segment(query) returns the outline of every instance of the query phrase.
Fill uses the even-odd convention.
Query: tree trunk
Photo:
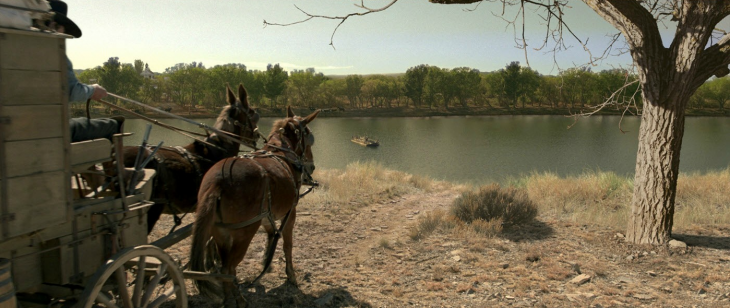
[[[684,116],[687,96],[674,98],[674,101],[655,102],[645,96],[645,101],[639,135],[639,142],[634,183],[634,192],[628,226],[627,241],[635,243],[651,243],[656,244],[665,243],[670,240],[673,223],[674,208],[676,193],[676,186],[679,170],[680,153],[684,128]]]

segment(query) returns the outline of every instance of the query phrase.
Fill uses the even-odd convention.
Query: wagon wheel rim
[[[174,296],[174,301],[177,308],[187,308],[187,297],[183,275],[175,261],[160,248],[150,245],[139,246],[126,248],[114,256],[89,279],[86,287],[80,298],[84,308],[101,307],[143,307],[154,308],[169,300]],[[150,270],[149,263],[160,265]],[[118,281],[124,281],[124,284],[119,284]]]

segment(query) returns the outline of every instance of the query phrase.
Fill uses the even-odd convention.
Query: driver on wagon
[[[71,118],[69,124],[71,132],[71,142],[76,142],[101,138],[112,140],[112,136],[117,133],[121,133],[124,119],[121,115],[116,117],[96,119],[80,118]],[[79,82],[74,73],[72,64],[67,57],[67,71],[69,102],[84,102],[88,100],[99,100],[107,96],[107,90],[98,84],[89,85]],[[53,20],[47,22],[47,27],[59,33],[67,34],[77,38],[81,37],[82,33],[78,26],[70,19],[67,16],[68,8],[66,2],[55,0],[51,0],[49,3],[51,7],[51,11],[55,13]]]

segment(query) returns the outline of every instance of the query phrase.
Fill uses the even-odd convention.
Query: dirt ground
[[[350,204],[351,210],[336,211],[321,205],[301,203],[298,209],[294,243],[294,261],[298,276],[299,287],[287,284],[280,241],[271,272],[266,274],[257,286],[242,291],[250,307],[509,307],[730,307],[730,226],[674,231],[676,238],[686,242],[687,247],[664,247],[630,245],[623,240],[623,231],[566,221],[555,221],[538,215],[537,221],[521,228],[507,231],[495,238],[456,236],[440,231],[415,242],[409,236],[409,230],[416,227],[419,217],[436,209],[446,209],[460,193],[447,184],[439,184],[432,192],[403,195],[375,204]],[[237,272],[240,281],[251,281],[260,272],[265,234],[259,234]],[[214,302],[200,296],[188,280],[190,307],[218,307]],[[186,263],[190,243],[189,238],[166,251]],[[153,237],[165,235],[173,220],[167,215],[155,230]],[[183,220],[192,222],[192,214]]]

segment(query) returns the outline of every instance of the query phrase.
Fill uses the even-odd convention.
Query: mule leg
[[[162,204],[156,203],[150,207],[147,214],[148,234],[149,234],[153,231],[154,226],[161,216],[164,210],[165,204]]]
[[[275,228],[265,221],[262,221],[262,225],[267,233],[267,240],[266,249],[263,256],[262,262],[262,266],[266,266],[266,252],[273,248],[271,247],[273,243],[275,234]],[[268,267],[270,268],[266,272],[270,272],[272,271],[272,267]]]
[[[244,258],[248,248],[261,223],[254,223],[254,224],[235,230],[230,230],[227,240],[228,243],[218,243],[228,246],[221,255],[223,267],[223,274],[236,276],[236,268]],[[243,308],[247,306],[245,300],[239,290],[236,282],[227,281],[223,285],[224,293],[225,297],[224,302],[225,307],[230,308],[238,307]]]
[[[287,281],[295,286],[298,285],[292,259],[293,235],[293,228],[295,224],[296,218],[296,208],[293,208],[288,219],[287,223],[284,227],[282,232],[283,240],[283,248],[285,256],[286,262],[286,269]]]

